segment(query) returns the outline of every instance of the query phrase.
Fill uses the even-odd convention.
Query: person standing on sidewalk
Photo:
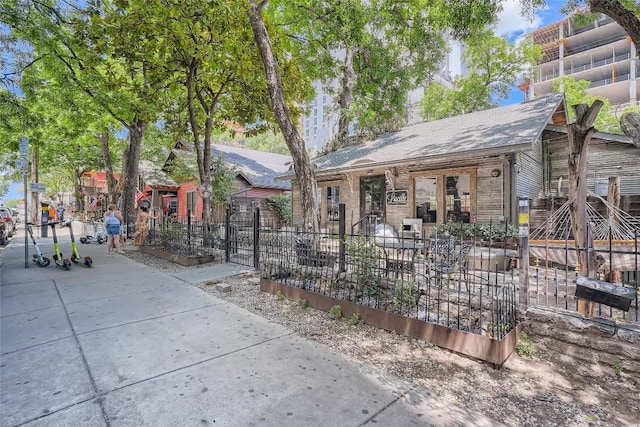
[[[56,221],[56,209],[53,203],[50,203],[48,207],[48,219],[49,223],[55,223]]]
[[[107,234],[107,253],[111,254],[114,249],[119,253],[123,253],[124,252],[120,245],[120,231],[123,220],[121,213],[117,210],[115,204],[109,204],[104,215],[104,222]]]
[[[64,221],[64,217],[65,209],[62,203],[59,203],[59,204],[56,211],[58,220],[61,223],[65,222]]]
[[[134,239],[133,244],[139,246],[146,244],[146,242],[149,230],[148,222],[150,218],[156,219],[156,217],[151,215],[148,211],[148,208],[145,206],[140,206],[138,212],[136,220],[136,231],[134,235]]]

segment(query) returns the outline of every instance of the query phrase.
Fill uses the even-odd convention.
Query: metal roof
[[[560,94],[550,94],[525,102],[466,114],[430,122],[423,122],[406,127],[398,131],[384,134],[373,140],[362,144],[349,146],[313,160],[317,175],[325,172],[368,167],[385,164],[402,163],[410,160],[437,160],[454,156],[458,158],[465,155],[489,155],[530,150],[532,145],[540,136],[545,127],[559,108],[564,111],[564,96]],[[293,170],[279,177],[289,179],[294,177]]]

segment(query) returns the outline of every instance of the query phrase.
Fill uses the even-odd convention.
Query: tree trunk
[[[590,107],[585,104],[573,105],[576,116],[576,121],[568,125],[568,137],[570,149],[569,160],[569,190],[571,223],[577,252],[577,260],[576,271],[582,276],[591,277],[593,267],[597,265],[597,253],[592,250],[592,243],[591,236],[587,235],[588,225],[588,217],[586,209],[586,197],[587,187],[586,182],[588,145],[596,129],[592,126],[603,103],[597,99]],[[578,311],[587,316],[593,316],[593,304],[579,298],[578,303]]]
[[[345,58],[343,67],[342,84],[341,83],[342,90],[339,97],[340,114],[338,127],[337,138],[341,142],[346,140],[349,135],[349,129],[350,117],[349,112],[353,97],[353,89],[355,85],[356,78],[356,74],[353,67],[353,61],[356,50],[352,48],[346,47]]]
[[[282,86],[282,81],[277,60],[273,51],[270,39],[260,11],[266,2],[262,1],[258,4],[250,0],[251,10],[250,19],[255,38],[264,64],[268,87],[272,103],[272,107],[284,138],[292,156],[295,172],[300,188],[304,228],[315,232],[319,231],[319,223],[318,210],[316,202],[316,186],[315,175],[306,150],[304,141],[297,131],[284,97]]]
[[[85,208],[84,203],[84,195],[82,191],[82,183],[81,178],[85,170],[74,169],[74,192],[75,208],[76,212],[84,212]]]
[[[119,188],[122,192],[123,206],[123,215],[126,226],[125,230],[129,230],[128,224],[136,219],[134,209],[135,197],[138,181],[138,166],[140,154],[140,149],[145,132],[147,127],[147,123],[139,119],[134,121],[134,124],[128,128],[128,145],[124,154],[121,178],[119,182]]]
[[[109,132],[105,132],[97,135],[96,136],[100,143],[103,157],[108,191],[108,202],[116,204],[118,201],[118,189],[116,180],[113,173],[113,164],[110,153],[109,146]]]
[[[591,12],[604,14],[608,16],[618,23],[627,33],[633,42],[636,48],[640,47],[640,21],[633,10],[626,8],[620,0],[589,0],[588,2]]]

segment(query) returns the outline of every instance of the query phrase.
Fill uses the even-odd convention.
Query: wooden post
[[[607,202],[616,208],[619,208],[620,202],[620,177],[608,177],[608,187]],[[610,264],[606,279],[610,283],[621,283],[619,271],[614,270],[612,265]],[[612,229],[614,224],[617,220],[616,210],[611,207],[607,207],[607,217],[609,222],[610,230]],[[613,236],[610,236],[610,243],[613,238]],[[611,256],[608,257],[611,264]],[[610,251],[613,248],[609,247]]]
[[[601,100],[595,100],[591,106],[584,104],[573,105],[576,118],[575,122],[568,125],[568,136],[570,152],[568,161],[569,171],[569,191],[571,223],[577,252],[577,271],[579,275],[590,277],[590,266],[597,265],[595,258],[597,254],[591,250],[592,242],[587,229],[588,216],[586,209],[586,197],[587,189],[586,185],[588,148],[589,143],[596,130],[593,124],[603,104]],[[593,316],[594,304],[586,300],[578,298],[578,311],[587,317]],[[587,261],[587,257],[593,258]]]

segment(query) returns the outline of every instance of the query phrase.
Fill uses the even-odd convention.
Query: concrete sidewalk
[[[497,425],[494,421],[439,401],[427,392],[354,363],[316,343],[301,338],[285,328],[208,294],[191,284],[237,272],[238,266],[212,266],[170,275],[149,268],[120,255],[107,256],[105,245],[78,245],[82,255],[94,258],[93,268],[73,264],[69,272],[52,265],[43,269],[32,263],[25,269],[23,231],[19,231],[6,248],[0,250],[1,318],[0,363],[0,426],[330,426]],[[63,255],[71,255],[67,230],[59,232]],[[38,239],[42,250],[50,257],[52,245],[51,237]]]

